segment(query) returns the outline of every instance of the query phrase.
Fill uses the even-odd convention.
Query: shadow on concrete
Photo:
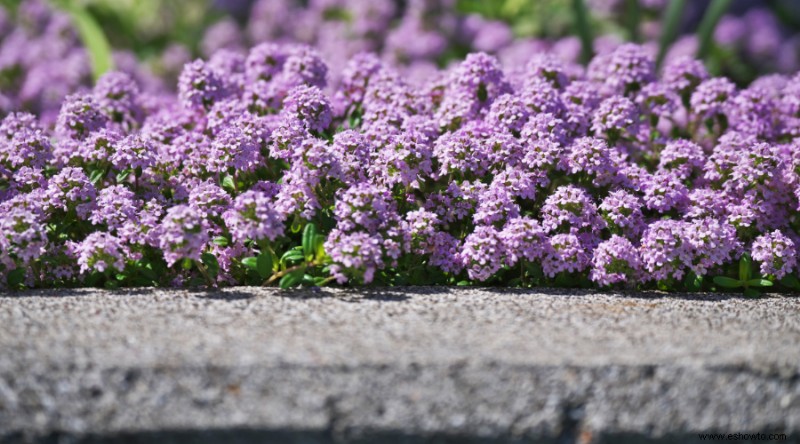
[[[370,444],[374,443],[387,444],[518,444],[526,443],[561,444],[580,442],[590,442],[598,444],[630,444],[639,443],[672,444],[712,443],[726,441],[709,437],[701,439],[699,433],[678,433],[655,437],[632,433],[619,433],[595,435],[585,431],[580,437],[547,436],[527,437],[485,437],[450,435],[428,435],[410,434],[398,431],[363,433],[352,437],[328,431],[284,430],[258,430],[242,428],[242,429],[197,430],[179,430],[78,436],[64,433],[56,433],[41,437],[27,437],[15,434],[0,436],[0,444],[22,443],[39,444],[153,444],[253,444],[260,443],[283,444]],[[754,443],[760,441],[746,440],[737,440],[743,443]],[[791,436],[787,436],[788,442],[797,443]],[[770,433],[767,431],[751,433]]]
[[[646,291],[577,289],[573,288],[550,288],[546,287],[527,289],[500,287],[486,287],[474,286],[466,287],[444,286],[371,287],[349,288],[321,287],[283,290],[273,287],[234,287],[218,289],[196,288],[181,289],[142,287],[111,290],[92,288],[35,289],[23,291],[12,291],[0,292],[0,298],[33,297],[41,298],[80,297],[96,296],[99,292],[109,297],[132,297],[151,294],[155,291],[173,293],[175,297],[193,297],[225,301],[236,301],[262,297],[277,297],[293,299],[337,299],[355,303],[366,301],[400,302],[405,301],[416,295],[465,293],[464,297],[476,291],[495,294],[501,297],[508,295],[534,297],[540,295],[580,298],[591,295],[603,294],[624,299],[645,299],[649,300],[668,299],[694,301],[721,301],[733,299],[753,299],[736,292],[716,293],[701,292],[693,293],[673,293],[651,290]],[[799,293],[767,293],[756,299],[797,297]]]

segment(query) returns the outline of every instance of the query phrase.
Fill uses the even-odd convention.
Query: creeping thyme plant
[[[319,50],[305,44],[266,42],[247,49],[221,48],[208,57],[187,62],[177,76],[175,93],[145,85],[132,72],[112,71],[100,77],[92,88],[67,95],[54,115],[11,111],[0,122],[0,288],[99,286],[206,286],[437,285],[564,286],[694,291],[740,289],[753,296],[762,287],[799,291],[797,255],[800,242],[800,75],[768,75],[745,87],[709,74],[702,62],[687,56],[671,58],[658,70],[654,51],[646,45],[622,44],[600,53],[585,67],[544,49],[504,61],[486,52],[474,52],[442,69],[429,66],[425,76],[409,76],[409,69],[369,51],[354,53],[339,71],[332,71]]]

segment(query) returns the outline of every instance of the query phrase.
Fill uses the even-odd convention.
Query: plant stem
[[[193,262],[198,269],[201,273],[206,281],[209,287],[214,287],[215,285],[214,281],[213,281],[208,273],[207,269],[203,263],[201,261],[197,260],[193,260]]]
[[[698,30],[699,47],[697,57],[701,59],[705,58],[708,54],[713,43],[713,37],[714,31],[721,17],[727,10],[731,2],[730,0],[715,0],[710,3],[704,15]]]
[[[589,14],[585,4],[584,0],[573,0],[573,11],[575,31],[580,38],[582,46],[581,51],[581,62],[585,64],[589,62],[593,55],[593,39],[591,29],[589,22]]]
[[[640,38],[639,31],[639,26],[641,18],[641,9],[639,4],[639,0],[626,0],[626,25],[629,35],[629,39],[633,42],[639,42]]]
[[[669,47],[673,42],[677,36],[679,27],[680,27],[686,0],[671,0],[665,12],[665,16],[663,20],[664,26],[662,33],[657,61],[657,65],[660,66],[666,54]]]
[[[304,263],[291,267],[279,272],[272,275],[272,276],[262,283],[262,286],[266,286],[270,284],[288,274],[299,269],[317,266],[317,264],[313,261]]]

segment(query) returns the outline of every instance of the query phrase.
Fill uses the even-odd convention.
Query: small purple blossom
[[[778,279],[782,278],[793,271],[797,265],[797,249],[794,241],[793,241],[778,230],[764,234],[756,238],[752,244],[751,255],[754,260],[760,262],[760,271],[762,275],[767,276],[771,275]]]
[[[609,240],[601,242],[594,251],[592,256],[590,278],[599,285],[604,286],[621,283],[633,284],[637,282],[641,266],[638,249],[627,239],[617,235],[613,235]]]
[[[240,195],[235,198],[230,208],[223,214],[223,218],[235,241],[241,241],[252,240],[256,241],[265,240],[274,240],[283,234],[283,220],[280,214],[276,211],[273,199],[263,192],[250,190]]]
[[[167,210],[165,217],[157,229],[158,246],[162,251],[168,266],[172,266],[176,262],[183,259],[199,260],[201,254],[210,240],[209,227],[207,221],[199,211],[187,205],[177,205]]]
[[[77,262],[80,267],[81,273],[86,273],[94,271],[102,273],[109,271],[123,271],[127,260],[130,256],[130,252],[122,240],[108,233],[98,232],[92,233],[83,240],[72,247],[74,253],[77,257]]]

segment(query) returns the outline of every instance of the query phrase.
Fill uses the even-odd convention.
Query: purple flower
[[[604,83],[618,93],[628,93],[637,91],[647,84],[655,80],[655,62],[653,57],[641,46],[634,44],[623,44],[606,57],[596,57],[589,65],[589,74],[590,78]]]
[[[263,81],[267,82],[271,81],[282,72],[285,63],[288,56],[285,46],[274,43],[262,43],[252,48],[247,57],[245,63],[245,72],[249,82]]]
[[[486,121],[493,126],[506,128],[511,131],[520,132],[530,116],[530,112],[525,103],[521,98],[516,95],[510,94],[503,94],[496,100],[491,105]]]
[[[347,233],[334,228],[325,244],[325,250],[330,256],[333,263],[330,267],[331,275],[341,284],[347,282],[351,277],[355,277],[357,281],[361,281],[366,284],[372,283],[375,272],[384,268],[383,251],[383,238],[379,235],[359,231]]]
[[[135,81],[126,73],[118,72],[110,72],[105,74],[99,79],[93,90],[93,97],[97,106],[111,122],[118,124],[124,129],[128,130],[141,123],[143,111],[139,103],[139,88]]]
[[[478,281],[486,281],[503,267],[505,251],[503,249],[503,244],[497,229],[491,226],[477,226],[473,232],[467,236],[459,256],[464,267],[467,271],[469,278]]]
[[[72,246],[72,251],[77,257],[77,262],[80,267],[81,273],[86,273],[94,271],[102,273],[109,271],[124,271],[126,260],[132,257],[129,249],[122,240],[108,233],[98,231],[90,234],[82,241]]]
[[[589,265],[590,261],[590,257],[585,246],[581,244],[579,237],[573,234],[556,234],[549,239],[546,250],[542,259],[542,268],[545,275],[552,278],[561,273],[567,272],[570,273],[583,272]]]
[[[227,192],[212,181],[206,181],[193,186],[190,191],[188,201],[189,205],[200,211],[205,215],[211,217],[217,217],[222,215],[228,208],[231,204],[231,199]]]
[[[638,131],[639,119],[639,112],[636,106],[631,100],[621,96],[614,96],[603,101],[595,112],[592,121],[592,131],[597,135],[606,135],[610,140],[614,141],[623,136],[634,134]]]
[[[96,201],[96,206],[93,210],[89,218],[92,223],[96,225],[104,224],[110,230],[116,230],[122,227],[125,223],[134,218],[139,208],[140,203],[136,198],[135,194],[126,187],[121,185],[116,185],[102,189],[98,194]]]
[[[241,128],[235,125],[231,125],[222,129],[211,142],[209,149],[209,158],[205,168],[208,171],[223,173],[232,169],[243,172],[252,172],[263,163],[259,148],[254,140],[243,132]]]
[[[648,273],[644,276],[649,280],[661,281],[669,279],[679,280],[685,275],[685,264],[690,258],[690,246],[684,238],[684,233],[690,224],[686,222],[671,220],[657,220],[649,225],[643,236],[640,250],[643,269]]]
[[[334,211],[339,229],[346,232],[361,230],[371,233],[375,233],[388,227],[393,224],[398,222],[399,216],[389,193],[368,183],[359,183],[344,191],[337,197]]]
[[[546,200],[542,208],[542,225],[548,233],[559,229],[576,230],[603,228],[605,224],[598,214],[597,208],[587,190],[571,185],[559,186]]]
[[[645,113],[652,116],[665,118],[670,116],[677,110],[680,105],[680,98],[674,91],[664,84],[655,82],[643,87],[636,96],[636,102]]]
[[[332,120],[331,107],[327,98],[319,88],[304,85],[300,85],[291,90],[285,100],[283,112],[289,117],[299,120],[307,130],[317,132],[324,132],[330,125]]]
[[[177,205],[167,210],[165,217],[157,229],[158,247],[161,249],[168,266],[172,266],[176,262],[182,259],[199,260],[201,254],[210,240],[209,226],[203,214],[199,211],[187,205]]]
[[[500,233],[500,237],[505,255],[506,265],[512,268],[519,260],[525,260],[531,262],[540,260],[547,249],[548,240],[544,230],[541,226],[538,221],[527,217],[518,217],[508,221]]]
[[[698,276],[706,275],[711,270],[718,267],[731,260],[733,255],[742,248],[736,236],[736,230],[732,225],[710,218],[696,220],[685,226],[683,236],[688,256],[685,260],[686,266]]]
[[[576,140],[570,145],[562,159],[561,168],[572,174],[584,173],[594,177],[597,184],[608,184],[613,180],[616,173],[617,167],[612,157],[612,153],[606,142],[602,139],[590,137],[584,137]]]
[[[21,267],[37,259],[46,253],[48,241],[44,224],[37,218],[36,214],[20,207],[11,207],[5,210],[0,217],[0,265],[5,265],[7,269],[15,268],[14,264]]]
[[[743,134],[755,136],[769,139],[773,137],[776,129],[774,114],[778,105],[769,96],[767,92],[760,88],[754,87],[750,87],[734,97],[730,101],[726,102],[725,112],[734,130],[738,131]]]
[[[497,59],[484,53],[474,53],[469,55],[452,73],[450,82],[443,101],[436,114],[436,119],[442,127],[456,128],[465,122],[476,119],[488,111],[493,101],[502,95],[511,92],[511,87],[500,68]]]
[[[124,138],[116,143],[116,149],[111,155],[109,160],[116,169],[121,171],[127,169],[146,169],[155,163],[155,146],[151,140],[138,134],[133,134]]]
[[[663,213],[667,212],[673,209],[681,210],[688,204],[688,190],[677,174],[670,172],[658,172],[645,184],[644,201],[647,208],[653,210]]]
[[[91,133],[105,127],[108,118],[101,111],[99,106],[91,96],[75,94],[66,97],[59,113],[56,125],[56,132],[58,136],[67,139],[81,140],[86,137]]]
[[[433,152],[440,165],[439,174],[443,176],[450,174],[464,175],[471,173],[479,177],[485,175],[492,163],[489,142],[492,131],[480,122],[472,122],[454,132],[445,134],[436,141],[433,148]]]
[[[24,167],[42,168],[52,161],[52,147],[48,136],[41,130],[32,125],[31,127],[23,127],[9,134],[9,138],[4,138],[0,137],[0,165],[4,165],[12,170]],[[4,121],[9,121],[11,117],[7,117]]]
[[[641,268],[641,263],[638,250],[628,239],[617,235],[613,235],[610,239],[600,243],[593,253],[591,265],[590,279],[599,285],[604,286],[621,283],[633,284],[637,282]]]
[[[96,196],[96,189],[84,172],[80,168],[65,167],[49,181],[47,189],[45,193],[45,199],[48,208],[68,212],[75,211],[77,216],[81,219],[86,219],[94,206],[94,200]]]
[[[634,239],[638,238],[647,226],[642,211],[642,200],[634,194],[624,190],[616,190],[610,192],[604,199],[599,208],[608,226],[614,234],[623,234],[630,239]]]
[[[671,60],[664,66],[663,73],[663,82],[669,89],[682,96],[688,96],[703,82],[708,79],[709,75],[705,67],[701,61],[688,56],[682,56]]]
[[[704,120],[715,118],[722,114],[728,103],[736,94],[736,86],[729,80],[723,77],[719,77],[706,80],[700,84],[691,96],[691,113],[699,117]]]
[[[247,240],[261,241],[268,240],[273,241],[284,234],[284,220],[275,209],[274,201],[264,192],[251,190],[243,193],[235,198],[230,209],[223,214],[224,221],[231,233],[233,240],[243,242]]]
[[[526,72],[532,77],[543,79],[551,84],[555,88],[560,90],[566,87],[569,83],[568,69],[562,61],[551,54],[538,54],[533,56],[526,66]]]
[[[184,107],[196,110],[209,110],[214,103],[223,99],[228,94],[223,79],[209,67],[207,63],[200,59],[198,59],[193,62],[185,65],[180,75],[178,86],[180,100]]]
[[[478,224],[489,225],[503,223],[508,220],[520,216],[520,207],[514,202],[514,196],[511,191],[499,184],[494,184],[480,194],[478,199],[479,203],[473,216],[473,220]]]
[[[753,242],[751,251],[751,255],[754,260],[760,262],[760,273],[765,276],[775,276],[776,279],[780,279],[789,274],[794,270],[797,264],[797,250],[794,242],[779,230],[778,230],[758,236]]]
[[[702,170],[705,163],[706,156],[702,148],[695,143],[684,139],[678,139],[669,142],[661,151],[659,161],[659,168],[663,170],[674,171],[681,179],[688,179],[694,173]]]
[[[432,149],[418,137],[408,133],[389,136],[387,142],[381,146],[377,147],[375,160],[368,170],[377,183],[390,188],[397,184],[404,187],[419,188],[424,178],[432,176]]]
[[[353,184],[366,181],[372,155],[375,149],[371,142],[362,134],[353,130],[345,130],[334,135],[333,140],[332,152],[338,157],[341,171],[345,182],[352,185]]]
[[[343,70],[341,83],[336,95],[336,103],[340,104],[343,110],[363,102],[366,91],[372,77],[383,68],[381,61],[376,55],[367,53],[360,53],[352,57]]]

